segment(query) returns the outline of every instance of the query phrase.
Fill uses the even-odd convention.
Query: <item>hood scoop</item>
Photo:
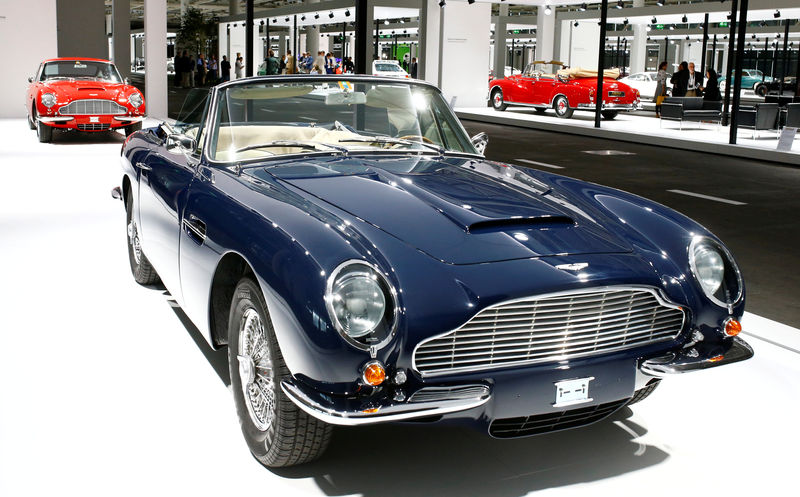
[[[78,88],[78,91],[105,91],[105,88],[101,87],[82,87]]]
[[[566,216],[538,216],[540,217],[517,218],[493,219],[475,222],[467,227],[467,232],[476,234],[485,233],[504,232],[516,230],[524,230],[568,227],[573,226],[577,223],[571,218]]]

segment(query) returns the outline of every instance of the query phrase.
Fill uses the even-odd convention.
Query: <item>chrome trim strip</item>
[[[561,297],[572,297],[586,294],[610,292],[643,291],[652,294],[659,304],[665,307],[682,311],[682,319],[679,329],[682,331],[686,324],[687,314],[683,307],[668,300],[658,289],[652,287],[632,285],[634,286],[606,286],[556,292],[507,300],[479,310],[464,323],[457,328],[430,337],[419,342],[415,347],[412,353],[412,369],[424,377],[432,377],[471,372],[481,372],[489,370],[548,362],[554,362],[594,355],[605,354],[636,347],[675,339],[680,333],[666,337],[653,339],[644,343],[630,344],[604,349],[598,353],[594,350],[561,356],[549,355],[545,357],[511,361],[498,364],[454,367],[445,371],[433,372],[421,372],[417,365],[417,353],[422,346],[431,341],[439,339],[456,332],[468,325],[478,314],[497,308],[518,303],[527,302],[534,303],[539,300]]]
[[[140,122],[144,121],[145,117],[143,116],[114,116],[113,119],[116,120],[126,122]]]
[[[311,416],[324,422],[335,425],[352,426],[413,419],[423,417],[434,416],[466,410],[481,406],[491,399],[491,394],[487,391],[484,397],[460,400],[406,404],[399,404],[383,407],[372,413],[367,413],[360,411],[337,411],[321,405],[316,402],[290,381],[283,380],[280,385],[284,393],[296,406]]]

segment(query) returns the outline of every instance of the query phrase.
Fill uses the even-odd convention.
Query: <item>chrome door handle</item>
[[[152,169],[152,167],[142,162],[137,162],[136,165],[137,168],[142,169],[140,170],[151,171]]]
[[[199,244],[202,245],[206,238],[206,227],[205,223],[195,216],[190,214],[189,219],[183,218],[183,224],[184,228],[188,235]]]

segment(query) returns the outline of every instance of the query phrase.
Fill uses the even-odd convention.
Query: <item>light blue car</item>
[[[762,96],[766,95],[767,91],[767,87],[766,83],[772,82],[772,77],[763,75],[762,71],[755,69],[743,69],[741,87],[743,89],[752,89],[757,95]],[[718,80],[721,91],[724,91],[726,86],[725,77],[721,76]]]

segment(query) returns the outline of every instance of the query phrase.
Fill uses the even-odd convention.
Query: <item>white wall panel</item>
[[[451,2],[442,9],[440,37],[440,60],[441,68],[439,85],[448,101],[453,97],[457,98],[456,106],[480,106],[486,104],[488,69],[489,71],[489,52],[487,48],[489,42],[491,23],[491,3],[476,3],[471,5],[465,2]]]
[[[0,118],[22,117],[26,116],[25,97],[28,77],[33,76],[42,60],[57,56],[57,35],[56,0],[28,0],[22,1],[0,0],[0,47],[5,47],[4,54],[3,74],[0,80]]]

